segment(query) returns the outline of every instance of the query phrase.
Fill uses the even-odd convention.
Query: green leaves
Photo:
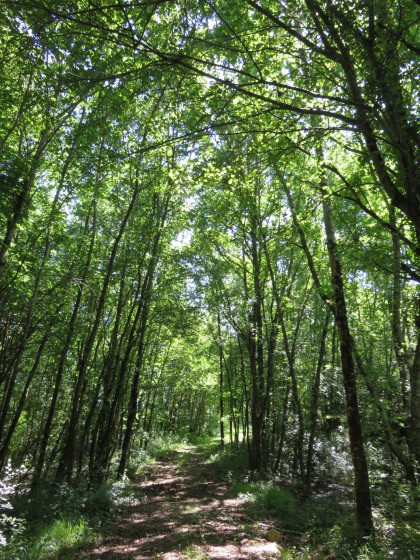
[[[45,428],[58,368],[64,372],[47,449],[54,459],[72,402],[77,373],[99,306],[103,305],[79,404],[78,461],[82,469],[97,441],[109,403],[115,422],[126,422],[132,382],[138,375],[139,388],[135,425],[145,432],[211,425],[217,415],[214,379],[220,368],[218,349],[214,343],[215,317],[221,313],[225,376],[221,393],[237,435],[240,422],[250,438],[250,408],[257,401],[255,417],[266,407],[266,427],[274,466],[282,463],[282,444],[292,451],[299,422],[306,430],[312,421],[309,409],[323,315],[319,295],[327,301],[331,291],[321,209],[323,197],[330,197],[354,337],[375,377],[394,389],[386,394],[385,408],[399,419],[402,395],[411,389],[400,381],[391,325],[398,276],[400,280],[405,356],[415,335],[413,282],[418,274],[418,161],[417,76],[419,72],[416,12],[413,1],[364,3],[298,2],[181,2],[116,3],[75,1],[70,5],[42,2],[34,6],[9,1],[0,16],[0,224],[3,274],[0,283],[0,383],[11,400],[2,402],[6,429],[13,427],[21,396],[28,433],[18,423],[9,453],[37,456],[39,436]],[[338,349],[330,328],[321,380],[320,410],[327,410],[332,397],[334,418],[340,417],[341,395],[335,379]],[[140,336],[135,313],[145,305],[145,292],[149,294],[141,372],[136,371]],[[367,423],[378,415],[367,391],[362,400]],[[295,363],[295,385],[290,396],[290,363]],[[99,303],[109,262],[111,269],[103,301]],[[151,292],[143,289],[150,270],[154,272]],[[252,386],[253,366],[260,368],[257,388]],[[121,440],[108,447],[119,454]],[[320,283],[312,290],[314,270]],[[295,419],[300,400],[302,419]],[[398,208],[393,224],[389,211]],[[205,419],[196,419],[201,406]]]

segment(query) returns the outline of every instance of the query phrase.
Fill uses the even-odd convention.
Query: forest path
[[[215,477],[211,464],[207,463],[202,451],[188,447],[171,453],[165,458],[147,467],[133,487],[134,500],[123,506],[120,513],[107,528],[107,532],[99,546],[78,556],[79,560],[153,560],[242,560],[278,558],[280,554],[276,544],[264,538],[268,526],[254,524],[243,511],[243,504],[240,500],[229,497],[227,485]]]

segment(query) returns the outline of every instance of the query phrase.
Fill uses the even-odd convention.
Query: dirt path
[[[79,559],[116,560],[147,560],[151,559],[170,560],[243,560],[276,558],[280,556],[277,545],[264,538],[267,526],[256,526],[246,516],[239,500],[228,497],[226,485],[213,477],[211,466],[204,461],[203,454],[191,449],[183,449],[152,465],[133,488],[136,499],[123,507],[121,513],[107,529],[107,533],[98,547],[83,554]]]

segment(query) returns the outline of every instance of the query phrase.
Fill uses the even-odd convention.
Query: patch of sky
[[[187,229],[182,231],[172,240],[171,244],[171,248],[174,249],[179,250],[189,245],[191,241],[193,233],[192,230]]]
[[[206,22],[206,25],[209,30],[213,30],[215,26],[216,28],[217,23],[217,19],[213,16],[209,18],[208,18]]]
[[[272,215],[267,215],[263,220],[263,225],[268,228],[272,227],[276,225],[278,221],[278,219],[276,216]]]
[[[289,222],[292,218],[292,214],[290,208],[287,206],[283,206],[281,210],[280,220],[282,223]]]
[[[31,37],[35,36],[32,30],[26,22],[19,18],[15,18],[15,21],[17,25],[19,32],[24,33],[25,33]]]
[[[363,287],[369,288],[370,289],[374,289],[374,286],[375,287],[373,282],[369,280],[369,276],[367,272],[362,270],[359,270],[354,273],[348,273],[347,278],[348,282],[356,282]]]
[[[65,215],[67,224],[70,224],[74,222],[76,206],[75,202],[73,200],[69,200],[63,204],[61,208],[63,212]]]
[[[194,195],[186,198],[183,203],[184,209],[188,211],[192,210],[195,208],[199,201],[198,197],[195,195]]]
[[[104,81],[104,85],[105,87],[118,88],[121,83],[122,82],[118,79],[120,78],[116,78],[112,80],[106,80]]]

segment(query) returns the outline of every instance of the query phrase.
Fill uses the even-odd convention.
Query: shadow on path
[[[173,453],[164,459],[150,466],[132,489],[137,500],[123,506],[121,512],[107,529],[107,533],[98,547],[82,554],[78,559],[103,560],[148,560],[152,559],[171,560],[243,560],[277,558],[281,556],[275,543],[268,542],[261,537],[261,533],[244,514],[241,501],[227,497],[227,486],[216,479],[211,466],[204,461],[203,453],[187,448]]]

